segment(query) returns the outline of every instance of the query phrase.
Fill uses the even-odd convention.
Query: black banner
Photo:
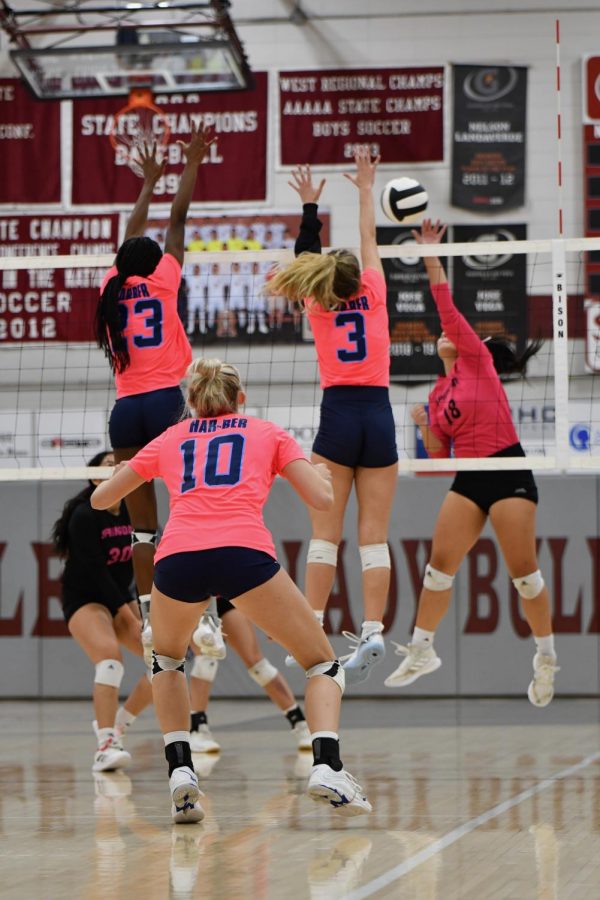
[[[454,123],[453,128],[452,177],[452,205],[465,209],[486,212],[503,211],[524,205],[527,71],[525,67],[500,66],[494,67],[455,65],[453,70]]]
[[[411,255],[408,247],[405,255],[392,259],[384,259],[383,264],[387,285],[387,301],[390,324],[391,350],[391,376],[429,376],[441,372],[436,349],[436,343],[440,330],[435,305],[429,289],[429,282],[422,259]],[[378,227],[376,234],[378,245],[414,243],[410,227]]]
[[[527,260],[526,254],[478,255],[476,244],[482,241],[509,241],[526,239],[526,225],[504,225],[493,228],[481,226],[454,226],[452,240],[456,242],[470,241],[474,243],[473,253],[468,256],[454,258],[453,292],[457,306],[481,337],[502,335],[516,343],[519,353],[525,347],[528,335],[526,266]]]

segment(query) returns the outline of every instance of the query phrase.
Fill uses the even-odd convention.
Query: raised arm
[[[416,242],[422,245],[429,244],[439,244],[442,240],[447,228],[447,225],[442,225],[438,219],[435,224],[429,219],[424,219],[422,223],[421,230],[412,230],[412,234]],[[441,284],[447,284],[447,277],[443,266],[439,258],[435,256],[426,256],[423,260],[428,276],[431,289]]]
[[[318,209],[318,201],[327,179],[322,179],[318,187],[313,184],[310,165],[300,166],[292,173],[292,180],[287,183],[299,194],[303,207],[303,214],[299,234],[294,247],[296,257],[304,252],[308,252],[320,254],[322,249],[320,234],[322,223],[317,217]]]
[[[205,157],[210,145],[215,139],[210,140],[210,129],[202,126],[193,129],[189,144],[178,142],[182,148],[186,159],[177,192],[172,202],[169,225],[167,231],[165,245],[165,252],[173,255],[182,265],[184,256],[184,244],[185,224],[195,185],[199,166]]]
[[[368,145],[357,147],[355,154],[355,160],[357,169],[355,174],[345,173],[345,177],[353,183],[359,190],[359,223],[361,260],[363,268],[371,268],[383,274],[383,267],[377,249],[375,215],[373,196],[373,189],[377,167],[380,161],[380,156],[372,161]]]
[[[465,357],[478,357],[483,356],[486,360],[491,357],[479,337],[455,305],[445,272],[440,260],[436,257],[423,257],[428,275],[431,289],[444,333],[449,340],[455,345],[459,354]],[[413,230],[412,234],[418,244],[439,244],[446,230],[446,225],[442,226],[438,220],[434,225],[430,219],[424,219],[422,225],[421,231]]]
[[[282,475],[287,479],[303,501],[309,506],[317,510],[326,511],[330,509],[333,503],[333,490],[331,480],[331,472],[325,464],[313,464],[304,459],[297,459],[287,464],[282,471]]]
[[[143,175],[143,184],[136,202],[127,222],[124,240],[143,235],[148,217],[149,205],[151,201],[156,183],[163,174],[166,160],[159,160],[157,144],[143,145],[137,151]]]

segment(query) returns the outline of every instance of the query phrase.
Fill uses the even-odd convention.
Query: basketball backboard
[[[59,99],[127,95],[133,87],[145,87],[155,91],[186,93],[245,89],[252,86],[252,75],[242,47],[227,11],[229,4],[224,0],[196,3],[146,4],[96,2],[92,6],[85,0],[73,3],[67,7],[30,2],[27,9],[11,8],[5,0],[0,0],[0,24],[16,48],[10,50],[10,55],[26,83],[39,99]]]

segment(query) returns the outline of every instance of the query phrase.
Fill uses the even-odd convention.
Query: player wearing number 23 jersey
[[[122,323],[122,335],[127,343],[130,360],[129,366],[122,371],[115,371],[115,378],[117,399],[127,396],[179,386],[192,357],[191,348],[182,324],[177,313],[177,295],[181,277],[181,266],[174,256],[165,252],[152,273],[145,277],[129,276],[117,295]],[[109,279],[119,274],[114,266],[107,274],[102,284],[102,292]]]

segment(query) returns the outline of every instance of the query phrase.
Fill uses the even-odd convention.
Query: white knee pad
[[[338,660],[332,660],[326,662],[320,663],[306,670],[306,677],[310,678],[321,675],[325,675],[331,677],[339,687],[343,696],[345,689],[345,671]]]
[[[454,577],[445,573],[435,569],[428,563],[426,566],[423,584],[425,588],[431,591],[438,592],[444,591],[449,589],[453,586]]]
[[[319,539],[311,539],[309,543],[307,558],[307,563],[317,563],[329,565],[337,568],[337,561],[338,545],[331,542]]]
[[[249,675],[259,686],[264,687],[270,683],[279,673],[277,668],[269,662],[266,658],[263,658],[253,666],[247,669]]]
[[[513,584],[520,596],[526,599],[535,599],[541,592],[545,584],[540,569],[528,575],[512,579]]]
[[[185,658],[179,659],[172,658],[157,654],[153,649],[152,654],[152,674],[154,678],[159,672],[174,671],[178,671],[184,673],[184,668]]]
[[[359,546],[359,550],[361,562],[362,571],[366,571],[376,568],[384,568],[391,569],[391,564],[389,548],[387,543],[374,544]]]
[[[210,683],[214,682],[217,673],[218,665],[218,661],[217,659],[201,655],[196,655],[191,670],[191,676]]]
[[[139,543],[147,543],[156,546],[158,538],[158,533],[156,532],[143,531],[139,530],[134,530],[131,534],[131,542],[133,546]]]
[[[124,669],[123,665],[120,661],[112,659],[105,659],[96,664],[95,669],[95,674],[94,683],[101,684],[119,688],[124,674]]]

